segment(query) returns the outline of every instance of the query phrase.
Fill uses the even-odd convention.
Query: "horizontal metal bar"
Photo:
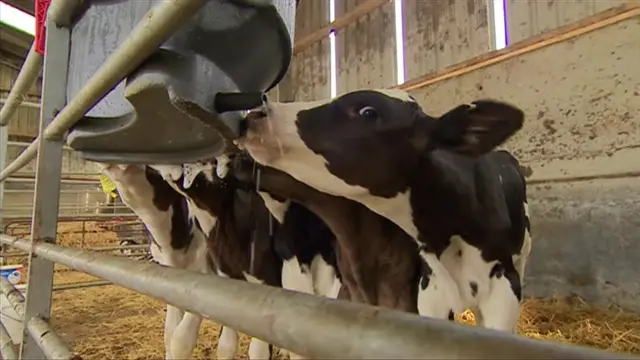
[[[137,215],[134,213],[123,213],[121,214],[86,214],[86,215],[85,218],[88,218],[98,220],[102,218],[106,218],[116,220],[120,218],[137,218]],[[31,219],[31,216],[15,215],[3,215],[3,220],[24,220],[26,221]],[[65,215],[64,219],[72,219],[71,221],[83,221],[81,220],[72,220],[74,219]],[[78,214],[79,217],[85,214]]]
[[[356,303],[313,296],[297,292],[174,268],[45,243],[36,243],[32,249],[36,255],[104,279],[194,313],[199,313],[217,322],[275,345],[312,358],[335,359],[472,359],[482,358],[512,359],[524,356],[530,359],[636,359],[627,355],[525,338],[513,334],[459,324]],[[0,242],[27,251],[31,248],[30,242],[7,236],[0,236]]]
[[[61,189],[60,194],[75,194],[79,195],[92,194],[98,194],[103,193],[103,191],[99,189],[81,189],[79,190],[62,190]],[[4,194],[31,194],[35,192],[35,189],[12,189],[8,190],[4,190]]]
[[[103,252],[121,250],[130,250],[147,249],[149,246],[149,244],[143,244],[139,245],[133,245],[113,246],[86,248],[86,250],[99,252]],[[8,258],[26,256],[29,254],[25,252],[21,252],[17,253],[11,252],[13,253],[0,253],[0,257]],[[141,254],[136,254],[139,255]]]
[[[18,353],[8,332],[4,325],[3,326],[2,321],[0,321],[0,359],[5,360],[18,360]]]
[[[89,281],[85,282],[82,282],[65,284],[55,285],[54,284],[53,291],[61,291],[78,289],[85,288],[105,286],[109,285],[113,285],[113,283],[109,281]]]
[[[134,70],[185,22],[205,4],[205,0],[165,0],[147,12],[140,22],[122,44],[111,54],[80,91],[58,114],[44,130],[43,135],[46,139],[58,139],[103,97],[120,83],[122,79],[128,75]],[[38,137],[17,157],[4,169],[0,173],[0,181],[4,181],[7,177],[28,164],[36,155],[40,137]]]
[[[29,52],[19,73],[14,83],[5,103],[0,110],[0,126],[6,126],[13,115],[14,115],[18,108],[20,103],[26,98],[28,92],[35,82],[42,68],[43,56],[35,51],[35,42],[33,42]]]
[[[32,102],[28,102],[22,101],[24,102],[20,102],[17,106],[20,107],[24,107],[38,109],[40,108],[40,103]],[[7,103],[8,99],[0,99],[0,105],[3,105]]]
[[[20,317],[24,317],[24,305],[25,299],[21,292],[15,288],[15,286],[9,282],[6,278],[0,276],[0,293],[4,295],[7,299],[9,303],[15,311]]]
[[[93,179],[88,178],[84,179],[71,179],[67,178],[67,179],[64,178],[60,180],[62,184],[75,184],[90,185],[94,184],[99,185],[100,183],[99,178]],[[11,177],[6,179],[6,182],[11,182],[18,183],[22,182],[29,183],[27,182],[35,183],[35,178],[30,178]]]
[[[27,326],[28,332],[38,345],[43,351],[47,359],[52,360],[72,360],[70,359],[81,360],[80,356],[74,354],[70,349],[68,345],[57,333],[48,322],[38,317],[34,317],[29,320]]]
[[[89,211],[94,210],[127,210],[131,208],[123,205],[117,206],[110,206],[102,205],[100,206],[60,206],[58,210],[60,211],[77,210]],[[34,205],[25,205],[23,206],[7,206],[2,209],[7,212],[14,211],[31,211]]]
[[[9,141],[7,143],[8,146],[17,147],[27,147],[31,144],[28,142]],[[64,144],[63,149],[68,151],[72,151],[74,150],[70,147]]]

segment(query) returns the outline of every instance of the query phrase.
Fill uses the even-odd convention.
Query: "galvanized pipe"
[[[86,281],[88,282],[83,282],[64,284],[56,285],[53,287],[53,291],[60,291],[78,289],[83,288],[98,287],[102,286],[113,285],[113,283],[109,281]]]
[[[15,106],[21,107],[25,107],[29,108],[40,109],[40,104],[35,102],[26,102],[24,101]],[[7,103],[8,99],[0,99],[0,105],[3,105]]]
[[[66,184],[89,185],[99,185],[100,183],[98,178],[94,179],[71,179],[67,178],[67,179],[64,178],[60,180],[62,184]],[[35,178],[25,178],[14,177],[6,179],[6,182],[23,183],[35,183]],[[31,190],[34,191],[36,190]]]
[[[147,249],[149,246],[149,244],[145,244],[141,245],[134,245],[112,246],[102,247],[90,248],[86,248],[86,250],[100,252],[104,252],[122,250],[130,250]],[[26,256],[29,254],[21,251],[20,253],[0,253],[0,257],[8,258]],[[140,255],[139,253],[135,255]]]
[[[8,96],[5,103],[0,110],[0,126],[6,126],[19,107],[21,102],[25,99],[29,90],[35,82],[42,68],[43,56],[35,51],[35,43],[32,43],[30,50]]]
[[[9,282],[6,278],[0,276],[0,293],[5,295],[9,303],[15,311],[20,317],[24,317],[24,305],[25,299],[21,292],[15,288],[15,286]]]
[[[102,205],[99,206],[60,206],[58,211],[73,210],[81,210],[85,211],[98,210],[126,210],[131,209],[125,205],[110,206]],[[33,209],[33,205],[29,205],[23,204],[24,205],[12,206],[8,206],[3,209],[8,212],[11,211],[30,211]]]
[[[79,189],[81,190],[62,190],[61,189],[60,194],[75,194],[79,195],[92,194],[102,194],[103,192],[102,190],[96,189],[95,190],[89,189],[83,189],[85,190]],[[12,189],[8,190],[5,190],[4,193],[7,194],[31,194],[35,192],[35,190],[33,189]]]
[[[58,26],[65,27],[69,27],[71,24],[71,19],[73,14],[75,10],[81,2],[80,0],[53,0],[50,4],[47,11],[47,18],[55,22]]]
[[[16,347],[15,347],[11,338],[7,330],[4,326],[0,320],[0,359],[5,360],[18,360],[18,355]]]
[[[65,106],[44,131],[44,137],[53,140],[58,139],[88,111],[111,90],[119,84],[121,80],[133,71],[185,22],[205,4],[205,0],[165,0],[148,11],[126,40],[111,54],[103,64],[93,75],[79,93]],[[0,173],[0,181],[4,181],[8,176],[25,166],[35,157],[40,139],[39,136],[11,163]]]
[[[69,348],[67,344],[55,331],[48,322],[38,317],[33,317],[28,322],[27,326],[29,333],[38,345],[43,351],[47,359],[52,360],[81,360],[80,356],[74,354]]]
[[[467,326],[366,305],[314,296],[276,288],[174,268],[45,243],[37,243],[32,248],[36,255],[104,279],[194,313],[200,313],[216,322],[311,358],[334,359],[473,359],[481,358],[512,359],[524,356],[531,359],[637,359],[632,356],[530,339],[503,332]],[[27,241],[0,235],[1,243],[29,251],[31,244]]]
[[[31,219],[31,216],[17,215],[3,215],[3,219],[8,220],[14,220]],[[112,219],[114,218],[114,214],[87,214],[85,215],[89,215],[96,220],[98,220],[101,218],[108,218]],[[120,214],[116,214],[116,218],[137,218],[137,215],[133,213],[124,213]]]

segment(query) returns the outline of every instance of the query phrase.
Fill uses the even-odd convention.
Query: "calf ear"
[[[477,156],[490,152],[518,131],[523,126],[524,114],[520,109],[508,104],[491,100],[482,100],[469,104],[461,105],[444,114],[436,121],[436,125],[430,135],[430,143],[433,148],[439,148],[466,155]]]

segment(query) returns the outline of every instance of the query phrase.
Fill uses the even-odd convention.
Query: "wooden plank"
[[[447,68],[437,74],[429,74],[406,82],[394,87],[408,91],[423,87],[482,68],[549,46],[602,28],[636,16],[640,15],[640,5],[639,1],[633,1],[570,24],[530,38],[514,44],[504,49],[488,53]]]

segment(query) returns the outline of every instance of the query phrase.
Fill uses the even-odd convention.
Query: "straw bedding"
[[[53,324],[80,355],[88,359],[141,359],[162,358],[164,354],[163,335],[164,305],[156,300],[116,286],[106,286],[54,292],[53,313]],[[577,298],[567,299],[529,299],[524,302],[518,330],[521,335],[541,339],[594,347],[612,351],[640,354],[640,315],[628,313],[614,308],[604,309],[594,308]],[[206,319],[201,328],[194,359],[214,359],[219,327]],[[117,236],[112,231],[85,235],[84,246],[104,246],[117,244]],[[88,275],[72,271],[56,271],[55,284],[99,280]],[[82,246],[81,236],[77,234],[63,234],[82,224],[60,224],[59,231],[63,233],[58,239],[59,243],[69,246]],[[461,323],[473,324],[473,314],[466,313],[457,318]],[[242,336],[240,343],[240,352],[245,355],[249,342],[248,337]],[[87,229],[100,230],[97,224],[85,225]],[[285,352],[278,352],[275,357],[279,359],[286,359]]]

